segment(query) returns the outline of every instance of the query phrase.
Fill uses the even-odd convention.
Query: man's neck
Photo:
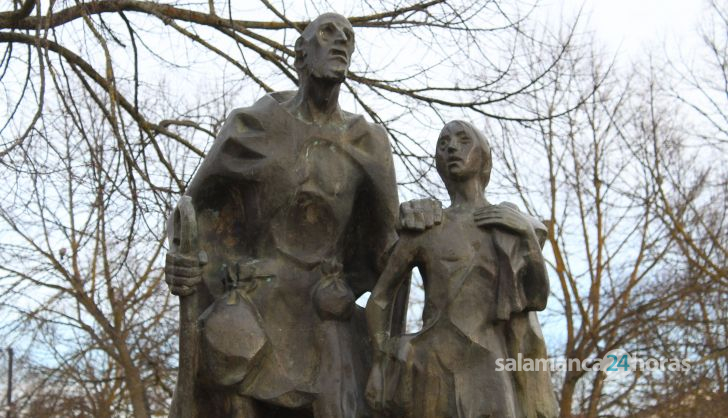
[[[305,121],[321,125],[344,120],[338,104],[338,100],[341,82],[336,80],[317,78],[310,76],[301,80],[301,84],[295,97],[291,100],[289,108],[299,117]]]

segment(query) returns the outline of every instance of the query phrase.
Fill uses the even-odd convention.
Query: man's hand
[[[400,228],[408,230],[422,231],[428,229],[437,224],[441,224],[443,211],[441,202],[433,199],[422,199],[405,202],[400,205]]]
[[[168,252],[166,256],[165,273],[165,282],[169,285],[171,293],[181,297],[190,295],[195,293],[197,285],[202,281],[201,262],[198,256],[186,255]]]
[[[481,227],[490,226],[501,227],[522,235],[530,236],[535,234],[533,226],[530,220],[513,205],[508,203],[502,203],[498,205],[491,205],[479,209],[474,212],[474,218],[476,225]]]

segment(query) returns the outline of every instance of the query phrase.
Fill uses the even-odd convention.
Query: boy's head
[[[448,190],[453,182],[464,182],[474,178],[479,182],[480,187],[484,190],[489,181],[492,167],[492,159],[490,146],[484,135],[467,122],[456,120],[446,124],[441,131],[438,139],[435,157],[437,170]]]

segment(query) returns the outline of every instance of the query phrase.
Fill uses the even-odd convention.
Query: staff
[[[198,418],[196,401],[195,403],[194,398],[198,351],[197,343],[198,335],[198,292],[194,288],[189,292],[180,293],[179,366],[177,384],[169,414],[169,418]],[[198,260],[199,264],[204,264],[204,254],[199,251],[197,223],[191,197],[183,196],[180,200],[169,223],[168,236],[170,247],[170,255],[183,257],[192,260]]]

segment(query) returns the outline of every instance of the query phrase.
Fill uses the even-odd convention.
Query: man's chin
[[[331,70],[319,71],[315,70],[312,74],[313,77],[320,80],[330,82],[335,82],[342,83],[346,79],[347,71],[335,71]]]

